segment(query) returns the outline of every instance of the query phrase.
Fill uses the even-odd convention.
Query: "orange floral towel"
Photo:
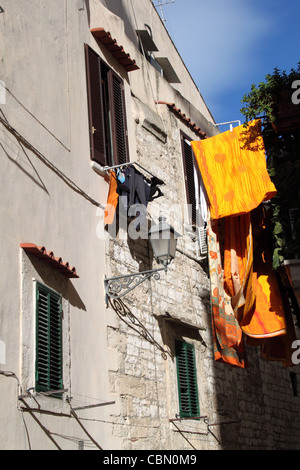
[[[104,213],[104,223],[110,225],[113,223],[118,202],[119,196],[116,190],[117,190],[117,181],[115,171],[114,173],[111,169],[110,172],[110,179],[109,190],[108,194],[107,203]]]
[[[235,316],[231,303],[231,300],[224,290],[224,283],[218,229],[218,221],[211,221],[208,213],[208,242],[211,296],[212,314],[212,326],[213,336],[214,356],[216,361],[223,362],[237,367],[244,368],[247,366],[242,331]]]
[[[264,200],[271,199],[276,193],[276,189],[267,172],[264,144],[261,134],[261,120],[256,120],[249,123],[247,129],[242,125],[228,131],[204,140],[191,142],[201,173],[209,200],[211,219],[218,219],[226,216],[243,214],[249,212],[255,208]]]

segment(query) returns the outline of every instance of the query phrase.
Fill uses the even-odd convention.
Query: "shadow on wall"
[[[86,311],[86,307],[75,288],[71,281],[56,270],[52,268],[47,266],[34,256],[27,253],[27,255],[34,269],[38,274],[43,282],[50,288],[51,288],[57,292],[62,294],[63,298],[67,300],[72,306],[84,311]]]
[[[298,411],[299,405],[293,395],[292,386],[290,382],[290,369],[284,367],[281,363],[262,360],[260,347],[250,345],[245,345],[247,360],[250,367],[243,369],[212,360],[212,372],[214,379],[215,409],[215,418],[216,426],[210,427],[223,450],[284,450],[299,449],[299,437],[297,433]],[[211,324],[211,318],[208,311],[208,323],[210,330],[208,334],[212,337]]]
[[[0,143],[1,147],[8,159],[13,163],[37,184],[42,189],[49,195],[49,192],[41,178],[33,162],[29,156],[29,152],[34,155],[46,166],[58,176],[67,186],[97,207],[103,207],[100,203],[94,200],[73,181],[61,171],[56,166],[31,144],[15,129],[11,126],[2,110],[0,110],[2,116],[0,116],[0,121],[15,139],[15,141],[10,141],[10,145],[14,147],[13,151],[10,150],[7,143],[7,138],[5,143],[5,147]],[[13,156],[14,153],[18,153],[21,149],[26,158],[23,162],[16,162]]]
[[[157,342],[152,334],[148,330],[141,322],[132,312],[128,306],[120,299],[113,299],[109,298],[109,304],[111,308],[115,311],[118,316],[127,326],[133,330],[139,335],[153,345],[159,350],[161,351],[161,354],[164,359],[167,359],[167,354],[163,347]]]
[[[89,28],[90,26],[90,0],[84,0],[85,2],[86,9],[88,22]]]
[[[124,2],[123,2],[119,0],[105,0],[106,5],[108,10],[109,10],[113,13],[119,17],[124,21],[125,31],[125,32],[127,36],[133,43],[133,44],[137,45],[137,35],[135,30],[132,26],[132,19],[128,17],[126,9],[123,5]],[[130,4],[130,2],[126,2],[124,3]]]
[[[116,215],[112,224],[110,225],[106,225],[105,228],[109,235],[113,239],[122,239],[121,229],[126,235],[126,240],[123,241],[128,243],[127,244],[130,253],[130,257],[138,263],[138,271],[141,272],[153,269],[153,265],[154,255],[150,241],[148,237],[148,233],[151,227],[151,221],[147,219],[147,228],[144,236],[140,236],[139,232],[136,229],[138,223],[135,222],[135,217],[129,217],[127,211],[123,206],[123,204],[119,201],[116,212]],[[130,228],[131,224],[135,229],[132,231],[137,235],[132,238]]]

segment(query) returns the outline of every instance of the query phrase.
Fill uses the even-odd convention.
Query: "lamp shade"
[[[155,257],[158,262],[166,266],[174,259],[176,254],[177,240],[181,235],[176,232],[173,227],[168,224],[165,217],[160,217],[157,225],[152,226],[149,232],[149,236],[154,254]]]

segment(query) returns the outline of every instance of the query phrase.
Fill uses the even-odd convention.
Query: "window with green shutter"
[[[37,283],[36,288],[36,390],[41,392],[59,390],[63,389],[62,364],[62,307],[61,296],[44,285]]]
[[[194,345],[180,341],[176,341],[175,344],[176,362],[177,366],[178,386],[180,413],[180,417],[197,417],[200,415],[197,384],[196,369]]]

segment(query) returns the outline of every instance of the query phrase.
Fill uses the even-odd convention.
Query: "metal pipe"
[[[214,423],[209,424],[209,422],[206,422],[206,423],[208,427],[212,426],[216,426],[226,424],[236,424],[241,422],[241,420],[234,420],[230,421],[226,421]]]
[[[241,125],[241,121],[240,120],[236,120],[234,121],[224,122],[222,123],[214,124],[216,127],[221,125],[225,125],[235,123],[239,123],[239,125]]]
[[[115,404],[115,401],[111,401],[111,402],[100,403],[96,404],[83,406],[81,407],[73,408],[73,411],[75,411],[87,409],[99,407],[104,406],[111,405]]]
[[[103,450],[101,446],[98,443],[91,435],[83,425],[80,420],[80,419],[74,410],[74,408],[73,410],[70,404],[70,408],[71,414],[75,419],[79,425],[86,434],[88,437],[95,445],[99,450]]]
[[[138,166],[143,170],[149,174],[153,177],[155,177],[154,173],[153,175],[152,173],[137,162],[127,162],[122,164],[116,165],[109,167],[103,167],[103,171],[107,171],[113,169],[119,168],[130,165],[136,165]]]
[[[181,421],[185,420],[189,420],[204,419],[208,417],[206,416],[194,416],[196,417],[192,416],[194,417],[187,417],[179,418],[169,419],[169,422]]]

